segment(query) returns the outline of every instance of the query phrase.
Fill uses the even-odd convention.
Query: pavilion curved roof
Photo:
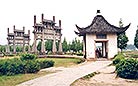
[[[115,33],[119,34],[124,32],[129,28],[130,24],[124,27],[119,27],[112,25],[111,24],[106,21],[108,20],[104,20],[106,19],[101,15],[96,15],[98,16],[95,16],[92,22],[89,26],[85,27],[82,28],[77,25],[76,26],[77,30],[78,28],[78,33],[76,30],[75,32],[77,35],[82,36],[86,34],[87,33],[95,33],[98,34],[96,33],[101,34],[105,33],[103,34],[110,33]]]

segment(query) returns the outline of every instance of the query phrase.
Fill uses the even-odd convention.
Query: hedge
[[[0,62],[0,75],[13,75],[18,74],[31,73],[35,73],[39,71],[39,70],[43,68],[51,67],[55,64],[54,63],[53,61],[49,61],[43,60],[45,61],[41,60],[43,61],[37,61],[35,55],[31,54],[25,54],[20,58],[6,59],[1,59]]]
[[[36,60],[37,59],[36,55],[32,54],[22,54],[20,58],[22,61],[25,60]]]
[[[54,66],[54,61],[50,60],[49,61],[47,60],[41,60],[39,61],[40,65],[41,69],[42,69]]]

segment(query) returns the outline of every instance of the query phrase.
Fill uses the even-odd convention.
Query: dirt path
[[[97,72],[100,72],[100,74],[97,74],[88,80],[86,79],[80,79],[71,86],[138,86],[138,80],[134,80],[124,79],[117,77],[116,76],[115,72],[114,74],[115,68],[114,66],[109,66],[107,67],[102,69]]]

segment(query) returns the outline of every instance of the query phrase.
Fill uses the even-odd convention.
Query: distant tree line
[[[66,39],[65,37],[62,43],[63,52],[67,53],[65,52],[70,51],[77,52],[82,51],[83,47],[83,45],[82,41],[76,39],[76,38],[72,40],[73,41],[68,43]],[[45,48],[48,52],[52,51],[52,44],[53,44],[52,40],[47,40],[45,43]],[[40,51],[41,51],[41,41],[40,41],[37,46],[37,50]],[[57,42],[56,41],[57,50],[58,48],[59,43]]]

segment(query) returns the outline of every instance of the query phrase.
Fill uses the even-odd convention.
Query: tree
[[[0,45],[0,52],[5,52],[6,50],[6,46],[2,45]]]
[[[68,45],[66,39],[65,37],[62,44],[63,52],[67,52],[68,50]]]
[[[18,52],[22,52],[22,47],[20,46],[16,46],[16,51]]]
[[[76,51],[75,48],[75,41],[73,39],[70,47],[71,50]]]
[[[78,52],[78,51],[83,49],[83,43],[79,41],[81,40],[77,40],[76,37],[73,41],[72,39],[72,45],[71,43],[70,49],[76,52]]]
[[[134,40],[134,44],[137,49],[138,49],[138,25],[137,28]]]
[[[40,40],[37,46],[37,49],[40,53],[41,49],[41,46],[42,42]]]
[[[47,40],[45,43],[45,49],[48,51],[52,51],[52,47],[53,43],[52,40]]]
[[[119,34],[117,38],[117,45],[119,49],[120,47],[122,53],[122,50],[126,48],[127,46],[127,42],[129,41],[127,36],[126,36],[125,32],[120,34]],[[120,29],[122,27],[123,27],[122,19],[120,19],[119,24]]]

